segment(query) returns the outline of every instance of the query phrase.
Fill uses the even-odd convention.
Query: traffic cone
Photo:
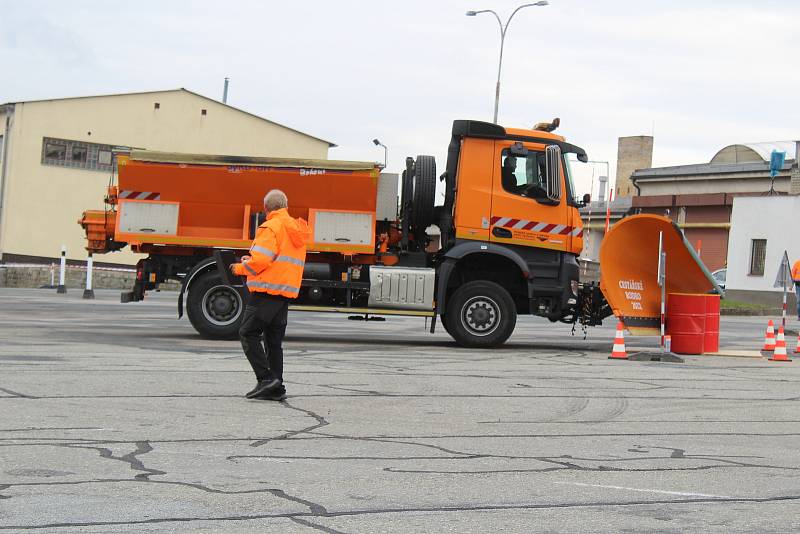
[[[798,338],[796,348],[795,347],[794,353],[800,353],[800,333],[798,333]]]
[[[785,338],[783,326],[779,327],[776,344],[772,358],[770,358],[770,361],[792,361],[787,355]]]
[[[762,350],[765,351],[771,352],[775,350],[776,344],[774,326],[773,320],[769,320],[768,325],[766,332],[764,344]]]
[[[617,326],[616,333],[611,355],[610,354],[609,359],[622,359],[627,360],[628,358],[624,342],[624,327],[622,322],[620,321]]]

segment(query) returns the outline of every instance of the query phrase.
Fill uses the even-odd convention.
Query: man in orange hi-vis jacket
[[[793,280],[795,285],[797,305],[797,312],[798,320],[800,320],[800,260],[797,260],[794,264],[791,272]]]
[[[239,333],[244,352],[257,378],[256,387],[247,393],[245,397],[269,400],[282,400],[286,397],[283,382],[283,355],[282,344],[287,323],[289,301],[298,296],[303,275],[309,229],[305,220],[292,218],[287,211],[288,202],[285,194],[279,190],[270,190],[264,198],[264,204],[267,220],[258,228],[248,256],[243,256],[241,262],[231,265],[232,274],[246,277],[246,284],[250,292],[250,299],[245,309],[243,320]]]

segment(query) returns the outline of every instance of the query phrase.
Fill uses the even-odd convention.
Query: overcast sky
[[[462,118],[492,120],[500,28],[492,15],[464,16],[468,9],[495,9],[504,20],[522,2],[505,0],[301,1],[139,1],[135,2],[0,0],[0,102],[183,87],[220,100],[224,76],[231,77],[229,104],[336,143],[331,159],[382,160],[382,151],[370,142],[376,136],[389,146],[389,171],[400,171],[406,155],[433,154],[442,170],[452,120]],[[729,143],[800,139],[800,70],[798,66],[800,1],[677,0],[550,0],[550,6],[525,8],[516,15],[506,36],[499,123],[520,128],[560,116],[562,136],[586,149],[591,159],[611,161],[613,177],[617,137],[655,133],[654,166],[704,162]],[[579,189],[588,190],[587,171]]]

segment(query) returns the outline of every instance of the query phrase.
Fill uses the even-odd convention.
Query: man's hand
[[[236,272],[235,271],[235,266],[240,264],[236,263],[238,264],[232,264],[228,267],[230,271],[233,275],[238,276]],[[241,262],[247,261],[251,259],[251,256],[247,255],[245,255],[240,258]]]

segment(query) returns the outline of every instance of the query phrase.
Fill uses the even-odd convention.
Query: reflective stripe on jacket
[[[253,292],[261,292],[293,298],[298,296],[302,280],[306,253],[306,244],[309,239],[309,229],[305,220],[292,218],[284,208],[270,212],[266,221],[258,228],[255,238],[250,248],[250,258],[234,266],[234,274],[247,276],[247,288]]]

